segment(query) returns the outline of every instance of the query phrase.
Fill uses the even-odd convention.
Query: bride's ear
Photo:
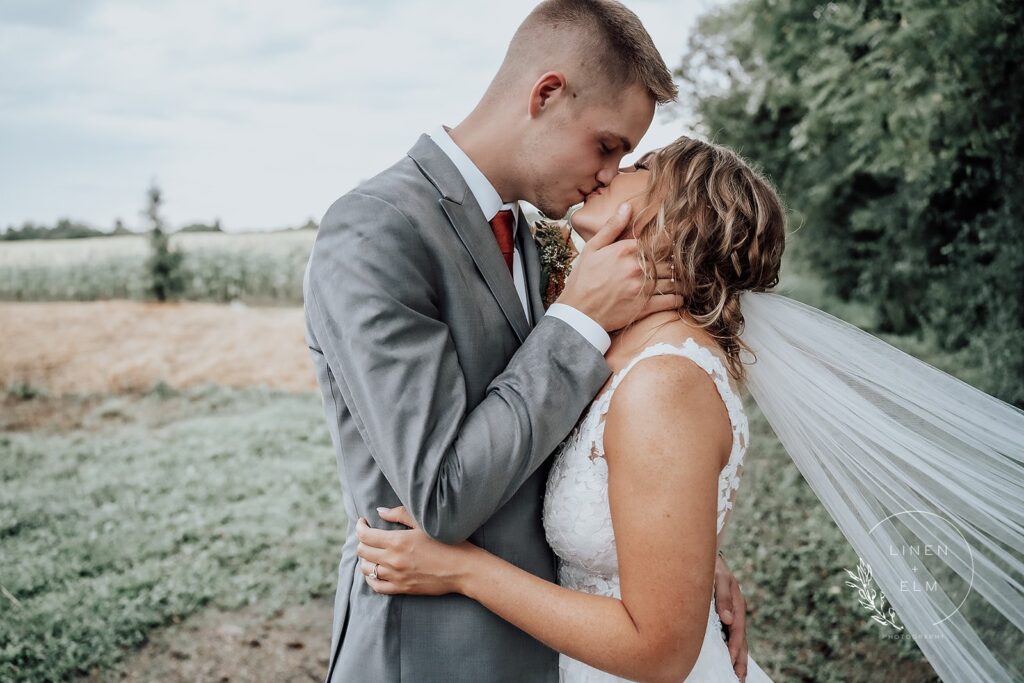
[[[544,74],[537,80],[531,90],[528,108],[529,118],[537,118],[559,97],[565,97],[568,93],[568,83],[563,73],[555,71],[551,71]]]

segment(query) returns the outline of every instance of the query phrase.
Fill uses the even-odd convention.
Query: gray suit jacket
[[[545,315],[539,296],[539,256],[521,212],[518,234],[536,327],[531,329],[491,229],[457,168],[429,137],[423,135],[406,158],[336,201],[323,218],[304,277],[306,333],[336,454],[347,520],[347,535],[339,567],[328,681],[557,681],[557,653],[460,594],[435,597],[378,595],[369,588],[358,569],[354,523],[360,515],[383,527],[375,507],[405,505],[428,534],[449,544],[468,540],[536,575],[554,581],[556,565],[543,533],[541,514],[548,458],[610,374],[602,355],[568,324]]]

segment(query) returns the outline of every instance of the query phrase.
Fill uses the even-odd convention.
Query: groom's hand
[[[658,292],[672,292],[675,284],[668,276],[667,266],[657,268],[657,283],[648,282],[640,263],[636,239],[618,239],[630,222],[631,208],[628,203],[622,205],[595,236],[590,239],[566,281],[566,286],[556,302],[571,306],[588,316],[609,332],[620,329],[634,321],[656,312],[678,308],[683,302],[678,294],[662,294]]]
[[[718,615],[726,630],[728,647],[736,676],[743,682],[747,673],[748,647],[746,629],[746,604],[738,583],[720,555],[716,558],[715,577],[715,598]]]

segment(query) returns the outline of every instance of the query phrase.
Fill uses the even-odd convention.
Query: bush
[[[702,118],[701,131],[759,163],[780,187],[800,228],[793,240],[793,255],[807,260],[825,276],[831,292],[848,301],[868,302],[875,308],[879,332],[928,334],[944,350],[973,354],[987,369],[981,388],[1024,406],[1024,235],[1019,223],[1024,206],[1024,120],[1024,31],[1024,5],[996,0],[898,0],[858,3],[822,3],[809,0],[743,0],[703,19],[678,72]]]
[[[65,218],[60,220],[52,227],[26,222],[19,229],[12,226],[0,234],[0,240],[9,241],[44,239],[73,239],[104,236],[110,234],[93,228],[83,223],[75,222]]]

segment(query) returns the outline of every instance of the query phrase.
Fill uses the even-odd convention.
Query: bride
[[[890,552],[909,543],[950,545],[953,527],[963,542],[940,558],[956,579],[963,580],[1019,633],[1024,627],[1021,551],[1024,547],[1024,414],[820,311],[768,292],[778,282],[785,235],[784,208],[769,182],[728,149],[685,137],[644,157],[595,194],[572,217],[574,231],[588,241],[623,202],[631,204],[641,263],[653,281],[666,269],[685,303],[681,310],[652,315],[615,334],[606,359],[614,373],[557,452],[549,476],[542,515],[547,538],[559,559],[558,585],[551,584],[471,544],[447,546],[424,535],[404,508],[378,510],[382,520],[404,524],[409,530],[379,531],[358,520],[360,566],[372,589],[383,594],[465,594],[559,652],[561,681],[737,681],[712,597],[715,556],[738,489],[749,436],[740,390],[749,390],[805,478],[863,560],[934,668],[946,680],[1011,680],[1013,675],[976,632],[978,618],[954,611],[949,574],[933,576],[918,556]],[[901,591],[906,579],[933,579],[936,590],[923,593]],[[771,679],[748,657],[746,681]]]

